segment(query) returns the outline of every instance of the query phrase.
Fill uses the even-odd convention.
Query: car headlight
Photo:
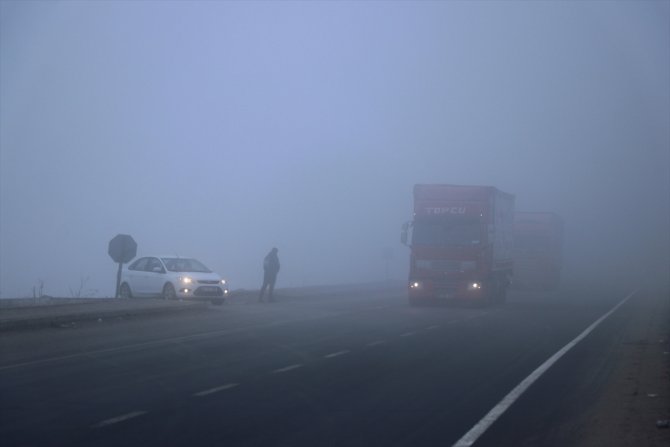
[[[226,285],[227,283],[228,282],[224,279],[221,279],[220,283],[223,285]]]
[[[474,282],[470,283],[468,288],[471,290],[474,290],[481,289],[481,283],[477,282]]]
[[[413,281],[415,282],[411,282],[409,286],[412,289],[417,289],[421,287],[421,283],[417,281]]]
[[[194,284],[195,282],[195,280],[189,277],[185,276],[184,277],[180,277],[180,280],[182,284]]]

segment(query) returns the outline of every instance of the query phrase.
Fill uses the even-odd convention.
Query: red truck
[[[548,289],[555,288],[560,282],[562,259],[563,231],[563,221],[557,214],[546,212],[517,212],[515,216],[514,231],[514,253],[515,271],[514,282],[515,286]]]
[[[490,186],[465,186],[442,184],[416,184],[414,188],[414,219],[404,225],[400,240],[410,247],[409,292],[409,304],[416,305],[442,299],[475,299],[493,302],[504,302],[513,272],[513,246],[514,196]]]

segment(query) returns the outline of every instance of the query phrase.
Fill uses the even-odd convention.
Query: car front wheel
[[[176,297],[176,293],[174,287],[171,283],[166,283],[163,289],[163,298],[167,300],[168,299],[175,299]]]
[[[130,288],[128,284],[127,283],[123,283],[120,288],[120,294],[121,298],[132,298],[132,293]]]

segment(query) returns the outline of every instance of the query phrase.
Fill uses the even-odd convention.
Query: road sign
[[[122,268],[123,263],[126,263],[133,259],[136,255],[137,249],[137,245],[133,238],[129,235],[119,234],[109,241],[108,253],[113,260],[118,263],[117,279],[116,284],[116,292],[115,297],[118,298],[121,278]]]
[[[133,238],[129,235],[119,234],[109,242],[108,253],[116,263],[126,263],[133,259],[136,255],[137,249],[137,245]]]

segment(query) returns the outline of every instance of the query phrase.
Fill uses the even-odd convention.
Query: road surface
[[[5,446],[413,446],[571,446],[590,438],[588,423],[618,368],[612,355],[635,320],[647,324],[658,314],[667,322],[667,303],[644,291],[575,287],[549,293],[513,291],[506,306],[469,306],[409,307],[402,287],[350,286],[281,294],[277,303],[257,303],[253,296],[198,311],[97,322],[93,321],[69,327],[3,333],[0,340],[0,438]]]

